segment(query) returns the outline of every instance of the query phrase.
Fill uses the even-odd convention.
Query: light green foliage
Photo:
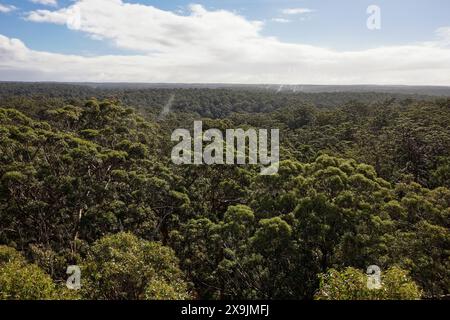
[[[57,298],[55,286],[51,278],[47,275],[34,264],[25,265],[15,262],[2,265],[0,272],[0,299],[15,300],[20,300],[53,299]]]
[[[129,233],[121,233],[105,237],[94,243],[87,258],[83,263],[82,273],[83,277],[82,293],[85,298],[94,299],[129,299],[133,300],[146,299],[185,299],[189,297],[187,285],[183,279],[183,275],[178,266],[178,262],[172,250],[157,243],[141,240]]]
[[[417,285],[412,281],[407,272],[397,267],[392,267],[381,274],[381,288],[376,289],[374,288],[370,289],[367,284],[368,276],[359,270],[350,267],[340,272],[334,269],[330,269],[327,273],[320,275],[320,286],[315,298],[319,300],[416,300],[421,298],[421,291]]]
[[[0,246],[0,300],[37,300],[60,299],[77,299],[76,294],[56,285],[49,275],[45,274],[37,265],[33,264],[27,263],[22,255],[12,248],[4,246]]]

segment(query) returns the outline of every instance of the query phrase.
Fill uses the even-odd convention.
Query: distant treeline
[[[28,83],[0,82],[0,98],[6,106],[10,105],[14,107],[21,104],[24,97],[33,98],[33,100],[51,100],[53,104],[58,103],[62,105],[76,101],[85,100],[95,97],[100,100],[106,99],[119,102],[124,105],[141,108],[151,113],[156,113],[165,105],[173,94],[176,98],[173,104],[173,110],[183,112],[194,112],[203,117],[221,118],[229,116],[232,112],[266,113],[291,105],[310,104],[319,107],[334,107],[342,105],[352,100],[367,104],[373,104],[391,99],[400,100],[431,100],[435,99],[434,95],[450,96],[450,89],[445,87],[419,87],[416,92],[412,87],[389,87],[365,86],[306,86],[310,92],[299,92],[292,89],[285,89],[289,86],[252,86],[238,85],[226,87],[219,85],[173,85],[119,84],[75,84],[53,83]],[[278,92],[277,87],[286,88]],[[353,89],[357,92],[347,91]]]

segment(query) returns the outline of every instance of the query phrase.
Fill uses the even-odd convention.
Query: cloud
[[[53,6],[57,6],[58,5],[57,0],[29,0],[32,2],[38,4]]]
[[[439,39],[441,44],[446,45],[450,45],[450,27],[441,27],[436,30],[436,35],[437,35]]]
[[[306,8],[287,8],[289,9],[284,9],[281,11],[283,14],[290,15],[296,15],[310,13],[314,12],[315,10],[310,9]]]
[[[69,28],[84,32],[96,39],[106,39],[111,41],[117,46],[121,48],[143,52],[169,52],[181,50],[195,51],[205,43],[210,42],[208,48],[219,54],[225,44],[227,48],[231,45],[239,46],[240,42],[251,39],[258,39],[263,23],[256,21],[248,21],[242,17],[230,12],[222,10],[216,11],[208,11],[200,5],[190,5],[190,16],[178,15],[172,12],[158,9],[152,6],[125,3],[120,0],[82,0],[69,7],[54,11],[44,10],[39,10],[29,13],[26,19],[36,22],[45,22],[59,24],[68,24]],[[80,19],[79,23],[75,24],[70,22]]]
[[[291,20],[283,18],[272,18],[271,21],[281,23],[288,23],[292,22]]]
[[[6,80],[152,82],[175,82],[196,83],[200,82],[231,83],[378,84],[450,85],[450,49],[441,45],[438,41],[420,44],[381,47],[367,50],[351,51],[340,51],[298,43],[285,43],[275,38],[262,35],[263,23],[259,21],[251,21],[234,13],[223,10],[210,11],[199,5],[191,5],[188,15],[180,15],[150,6],[126,3],[120,0],[78,0],[71,6],[57,10],[41,10],[30,12],[26,18],[33,22],[59,24],[86,34],[94,38],[113,43],[117,47],[133,53],[129,55],[84,56],[60,54],[31,50],[21,40],[0,36],[0,80]]]
[[[8,5],[0,4],[0,13],[8,13],[17,9],[16,7],[12,5]]]

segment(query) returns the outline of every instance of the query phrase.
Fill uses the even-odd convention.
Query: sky
[[[450,85],[450,0],[198,0],[24,0],[20,1],[0,0],[0,81],[128,82],[187,83],[262,83],[285,84],[364,84],[397,85]],[[379,8],[379,17],[368,11],[369,6]],[[367,20],[376,23],[377,28],[368,28]]]

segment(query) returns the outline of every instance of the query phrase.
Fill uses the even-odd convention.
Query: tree
[[[416,300],[421,298],[421,291],[417,285],[411,279],[406,271],[396,267],[389,268],[386,272],[382,273],[381,278],[381,288],[377,289],[370,289],[367,284],[368,276],[359,270],[351,267],[349,267],[340,272],[334,269],[330,269],[327,273],[320,275],[320,286],[315,298],[319,300]]]
[[[91,299],[128,299],[132,300],[149,299],[185,299],[189,297],[188,286],[178,266],[178,261],[171,249],[158,243],[141,240],[130,233],[119,233],[114,235],[106,236],[94,243],[87,258],[83,261],[82,274],[82,296]]]
[[[62,288],[58,288],[49,275],[45,274],[37,265],[28,263],[21,254],[12,248],[4,246],[0,246],[0,300],[38,300],[61,299],[73,299],[77,298],[76,293],[66,290]]]

